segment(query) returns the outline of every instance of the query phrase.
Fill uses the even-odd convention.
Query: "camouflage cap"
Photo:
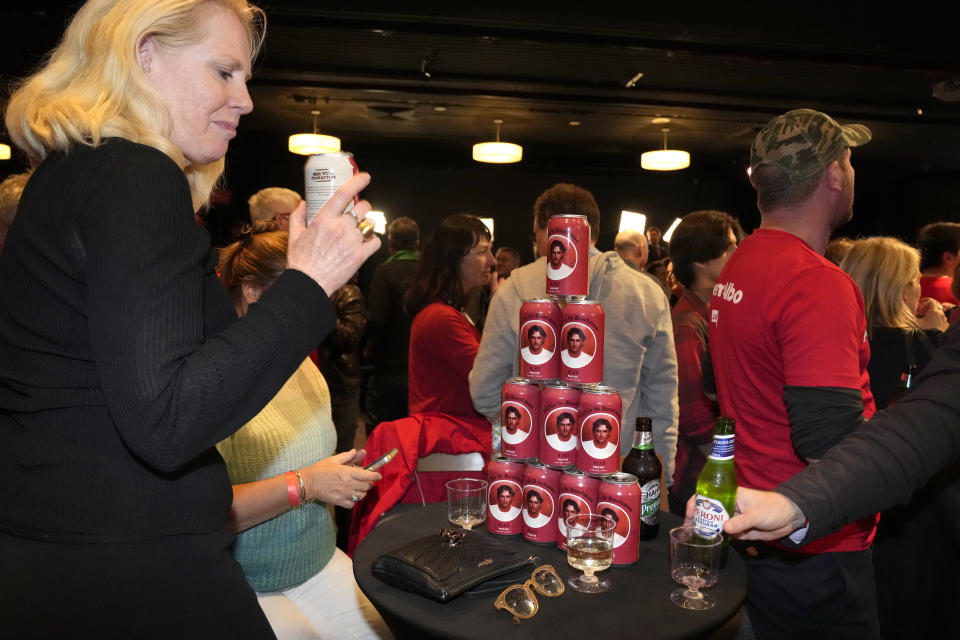
[[[871,132],[865,125],[841,125],[822,112],[809,109],[796,109],[774,118],[757,134],[751,148],[750,171],[750,181],[758,191],[779,191],[822,170],[846,148],[865,144],[871,140]]]

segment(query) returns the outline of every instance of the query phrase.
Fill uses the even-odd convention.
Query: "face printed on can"
[[[562,263],[566,253],[566,247],[558,240],[551,243],[549,253],[549,260],[550,266],[554,269],[559,269]]]
[[[534,519],[539,515],[543,500],[537,492],[533,491],[528,491],[526,502],[528,514]]]
[[[599,419],[593,424],[592,429],[595,443],[598,448],[603,448],[609,440],[611,431],[611,427],[608,421],[604,419]]]
[[[505,513],[511,509],[514,495],[514,490],[507,485],[502,485],[497,491],[497,496],[498,508]]]
[[[581,353],[585,340],[583,332],[578,329],[571,329],[568,333],[567,338],[568,350],[571,356],[576,357]]]
[[[580,508],[574,500],[568,499],[563,502],[563,515],[564,523],[571,516],[578,515],[580,512]]]
[[[557,430],[559,439],[563,441],[569,440],[573,432],[574,426],[574,417],[569,413],[563,413],[558,417],[557,424]]]
[[[514,407],[507,407],[504,412],[504,425],[508,432],[515,433],[518,429],[521,416],[519,411]]]
[[[600,513],[605,522],[609,525],[611,525],[615,528],[619,521],[617,514],[611,509],[605,509]]]
[[[545,332],[540,326],[533,326],[528,332],[528,345],[530,353],[536,355],[542,351],[546,336]]]

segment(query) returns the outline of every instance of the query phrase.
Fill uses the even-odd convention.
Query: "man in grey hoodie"
[[[506,378],[518,375],[519,311],[524,300],[545,297],[548,217],[560,214],[586,215],[591,230],[589,299],[599,301],[605,312],[604,368],[603,384],[619,389],[623,405],[621,455],[629,452],[636,416],[650,416],[653,421],[655,451],[662,457],[665,477],[668,483],[672,480],[676,445],[678,412],[677,389],[677,366],[669,304],[661,289],[651,280],[625,264],[616,252],[600,252],[594,247],[599,231],[599,209],[590,191],[562,182],[543,192],[535,202],[533,228],[536,237],[538,260],[517,269],[499,287],[491,302],[478,352],[469,379],[471,395],[475,408],[493,422],[498,419],[501,387]]]

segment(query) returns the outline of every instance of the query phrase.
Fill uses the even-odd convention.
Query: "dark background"
[[[311,109],[320,110],[319,131],[339,136],[374,181],[363,195],[391,219],[405,214],[417,220],[425,233],[451,212],[469,212],[496,220],[495,246],[512,245],[530,260],[531,207],[538,194],[556,182],[572,182],[593,191],[602,214],[599,248],[611,249],[621,209],[640,211],[665,231],[674,218],[702,208],[726,209],[749,230],[760,222],[745,171],[751,139],[770,117],[796,107],[820,108],[841,121],[868,124],[875,140],[852,154],[856,177],[855,216],[838,234],[850,236],[888,234],[910,241],[924,222],[959,219],[960,103],[933,97],[935,84],[960,78],[960,44],[949,16],[920,4],[891,16],[869,3],[804,3],[801,10],[748,1],[732,7],[694,3],[656,9],[601,2],[569,9],[563,4],[516,3],[508,9],[411,2],[359,6],[289,0],[261,1],[268,15],[268,37],[249,84],[256,111],[244,118],[228,155],[224,190],[206,216],[215,242],[223,242],[233,220],[245,217],[247,197],[264,186],[285,186],[301,192],[303,158],[286,151],[287,135],[312,129]],[[78,1],[33,0],[2,9],[8,35],[0,46],[0,100],[5,102],[11,82],[28,73],[55,44]],[[640,152],[661,147],[661,126],[650,122],[656,116],[670,117],[670,145],[692,152],[691,168],[665,174],[639,168]],[[511,165],[483,165],[469,158],[472,143],[493,139],[495,117],[504,120],[501,138],[524,145],[524,161]],[[25,159],[16,150],[13,160],[0,163],[0,176],[25,169]],[[638,72],[645,74],[630,88],[626,82]]]

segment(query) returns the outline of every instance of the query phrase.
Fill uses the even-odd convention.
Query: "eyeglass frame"
[[[539,612],[539,603],[536,592],[546,597],[557,597],[565,593],[565,583],[556,570],[551,564],[545,564],[537,567],[531,572],[531,577],[522,583],[516,583],[505,588],[496,599],[494,605],[497,610],[505,610],[513,616],[514,624],[519,624],[520,619],[526,620],[531,618]],[[506,594],[518,587],[527,592],[533,605],[533,611],[528,615],[520,615],[508,605],[505,598]],[[556,593],[547,593],[535,577],[539,571],[545,571],[555,577],[561,589]]]

